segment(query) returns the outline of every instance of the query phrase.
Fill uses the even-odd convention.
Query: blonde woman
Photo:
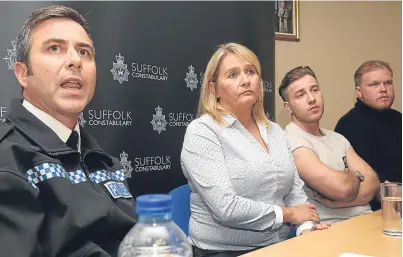
[[[265,115],[263,105],[263,90],[259,60],[253,52],[244,46],[234,43],[230,43],[220,46],[210,59],[205,72],[198,109],[199,117],[190,123],[186,132],[181,155],[182,169],[191,189],[191,217],[189,223],[189,239],[194,248],[194,256],[237,256],[260,247],[267,246],[286,239],[289,231],[289,224],[297,224],[297,235],[317,229],[328,228],[325,224],[315,224],[319,219],[315,206],[307,203],[307,197],[303,190],[303,183],[297,173],[286,137],[280,126],[268,120]]]

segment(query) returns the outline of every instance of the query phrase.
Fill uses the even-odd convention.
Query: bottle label
[[[121,198],[131,198],[132,196],[127,188],[122,182],[111,181],[104,184],[104,185],[107,189],[111,195],[114,199]]]

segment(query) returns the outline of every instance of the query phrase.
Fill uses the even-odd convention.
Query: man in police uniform
[[[6,121],[0,128],[0,247],[3,256],[116,256],[118,247],[123,238],[135,223],[133,198],[128,190],[123,169],[118,160],[107,155],[92,137],[79,127],[77,119],[94,94],[96,79],[96,71],[94,46],[88,30],[87,23],[81,15],[73,9],[62,6],[50,6],[34,11],[21,29],[17,41],[17,62],[14,67],[16,77],[23,89],[23,99],[12,101]]]

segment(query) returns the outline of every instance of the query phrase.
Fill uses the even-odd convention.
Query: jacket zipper
[[[86,166],[84,162],[85,157],[88,153],[88,152],[83,155],[85,156],[82,157],[80,152],[72,150],[73,151],[68,151],[61,153],[47,153],[51,155],[51,156],[55,156],[69,154],[73,153],[78,154],[79,154],[80,161],[80,165],[83,170],[86,177],[95,191],[99,194],[109,202],[113,208],[113,209],[116,214],[116,209],[114,204],[112,200],[97,189],[93,183],[90,178],[90,175]],[[104,154],[100,151],[92,150],[91,152],[95,152],[97,153]]]
[[[95,191],[97,192],[110,203],[113,208],[113,209],[116,214],[116,209],[114,204],[112,200],[101,192],[101,191],[96,188],[96,185],[94,185],[90,178],[90,175],[88,171],[87,167],[84,162],[85,156],[88,154],[86,154],[82,157],[80,153],[80,165],[83,169],[86,176],[89,182],[92,186]]]
[[[90,179],[90,175],[84,162],[82,156],[81,158],[81,153],[80,155],[80,165],[83,169],[86,176],[89,181],[91,181]]]

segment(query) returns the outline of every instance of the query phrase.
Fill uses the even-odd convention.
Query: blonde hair
[[[252,108],[252,117],[257,122],[270,126],[270,123],[265,114],[263,104],[264,93],[261,75],[261,68],[260,63],[256,55],[251,50],[244,46],[236,43],[228,43],[217,46],[218,48],[211,58],[207,65],[204,75],[198,107],[198,115],[199,117],[204,114],[208,114],[221,125],[225,124],[225,120],[220,116],[223,114],[233,114],[223,108],[219,103],[219,101],[213,91],[209,89],[209,83],[217,81],[220,65],[223,58],[229,54],[234,54],[245,59],[253,65],[261,81],[260,88],[256,102]]]
[[[393,77],[393,71],[388,63],[384,61],[378,60],[369,60],[360,65],[360,66],[356,71],[354,75],[355,87],[359,87],[361,84],[361,80],[363,75],[371,71],[372,71],[380,69],[385,69],[389,71],[392,77]]]

